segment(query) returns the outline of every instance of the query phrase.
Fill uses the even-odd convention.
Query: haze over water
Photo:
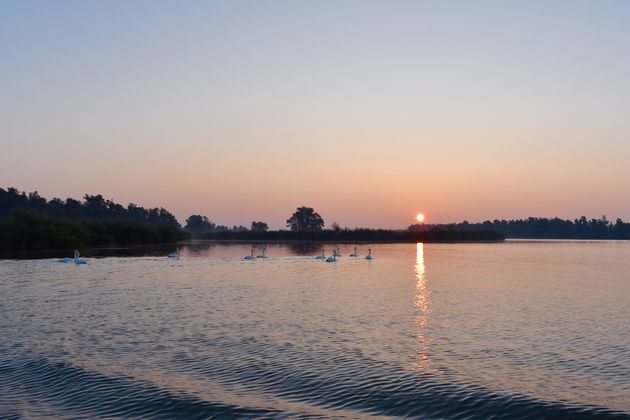
[[[249,245],[197,245],[182,249],[180,261],[154,256],[90,258],[87,265],[61,264],[53,260],[0,260],[0,336],[0,418],[14,418],[46,415],[77,418],[127,417],[288,416],[314,417],[399,416],[430,417],[496,416],[505,418],[595,415],[630,417],[630,282],[630,242],[514,242],[492,244],[412,244],[372,245],[374,260],[348,258],[351,246],[341,246],[342,256],[336,264],[313,260],[318,250],[280,245],[267,247],[268,260],[244,261]],[[367,244],[358,249],[365,256]]]

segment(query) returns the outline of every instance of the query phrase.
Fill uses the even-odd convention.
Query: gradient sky
[[[346,226],[407,227],[418,210],[426,213],[430,222],[545,216],[630,218],[630,1],[216,1],[68,1],[1,1],[0,5],[0,186],[38,192],[48,198],[100,193],[119,202],[168,208],[182,221],[193,212],[203,214],[220,224],[249,224],[254,218],[280,228],[298,205],[313,206],[328,221]]]

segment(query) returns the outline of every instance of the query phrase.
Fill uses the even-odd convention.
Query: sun
[[[425,215],[421,213],[418,213],[416,216],[417,221],[419,222],[423,222],[425,219]]]

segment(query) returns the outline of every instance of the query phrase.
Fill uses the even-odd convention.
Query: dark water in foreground
[[[245,261],[239,258],[249,253],[249,245],[198,245],[183,249],[180,261],[166,259],[155,249],[129,257],[90,258],[88,265],[62,264],[50,259],[0,261],[0,419],[40,417],[81,418],[335,417],[388,416],[433,418],[458,417],[544,418],[609,417],[630,418],[630,242],[510,242],[499,244],[423,244],[372,245],[374,261],[350,258],[351,246],[341,246],[342,256],[336,264],[313,260],[317,249],[269,245],[267,260]],[[365,256],[367,246],[362,245],[358,251]]]

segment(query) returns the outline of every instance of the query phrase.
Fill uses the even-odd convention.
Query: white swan
[[[74,263],[78,265],[81,264],[87,264],[87,260],[80,258],[80,254],[78,250],[74,250]]]
[[[337,257],[340,257],[341,255],[339,247],[338,247],[333,251],[333,255]]]
[[[176,252],[168,254],[168,258],[171,258],[179,260],[179,247],[178,249],[177,247]]]
[[[332,256],[327,257],[325,261],[328,262],[336,262],[336,256],[334,252]]]
[[[262,247],[262,254],[255,257],[258,258],[268,258],[265,253],[266,247]]]
[[[250,253],[250,255],[247,255],[242,259],[247,260],[253,260],[254,258],[254,249],[252,246]]]
[[[354,246],[354,250],[353,253],[350,254],[351,257],[356,257],[358,256],[357,252],[357,248],[358,247]]]
[[[320,260],[320,259],[323,260],[325,259],[325,251],[323,248],[322,251],[321,255],[319,255],[313,258]]]
[[[374,258],[372,257],[371,252],[371,248],[368,249],[368,255],[364,258],[370,260]]]

